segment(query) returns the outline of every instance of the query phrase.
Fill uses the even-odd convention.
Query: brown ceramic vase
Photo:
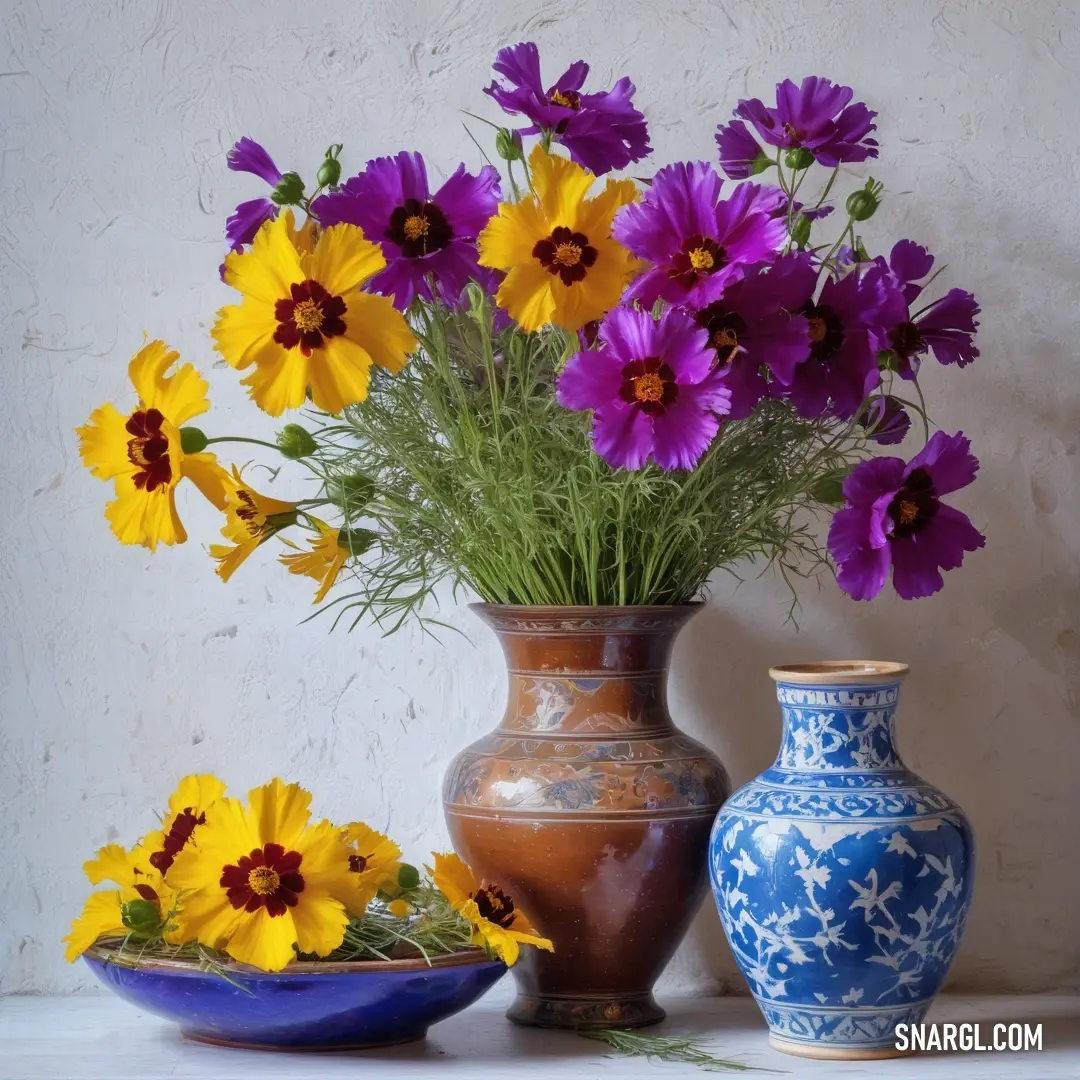
[[[503,888],[556,948],[554,954],[527,947],[513,970],[519,993],[507,1016],[522,1025],[580,1029],[645,1026],[665,1017],[652,995],[653,984],[671,957],[704,896],[707,884],[706,854],[712,821],[731,788],[724,767],[710,751],[675,728],[667,707],[666,680],[674,638],[699,605],[640,607],[535,607],[476,604],[472,606],[500,637],[509,670],[508,707],[498,727],[460,753],[450,765],[444,784],[444,809],[455,848],[482,878]]]

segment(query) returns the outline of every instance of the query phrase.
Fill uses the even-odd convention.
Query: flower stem
[[[235,443],[242,443],[261,446],[275,451],[280,453],[280,449],[277,445],[261,440],[245,437],[230,437],[229,436],[212,438],[207,440],[207,445],[230,442]]]

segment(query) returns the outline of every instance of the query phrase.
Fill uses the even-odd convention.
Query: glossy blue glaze
[[[804,680],[775,673],[783,718],[782,741],[776,764],[731,796],[716,819],[710,843],[710,869],[715,899],[732,952],[766,1018],[775,1046],[795,1052],[890,1051],[896,1024],[920,1022],[942,983],[958,947],[970,905],[974,851],[972,830],[958,805],[905,767],[893,744],[893,721],[899,696],[900,676],[868,675],[861,685],[851,672],[831,686],[822,674]]]
[[[348,965],[324,965],[325,971],[312,970],[320,965],[304,964],[277,974],[229,969],[229,982],[192,964],[167,962],[131,967],[109,961],[107,951],[96,947],[83,956],[98,978],[117,994],[138,1007],[178,1023],[187,1037],[216,1043],[273,1050],[331,1050],[380,1046],[422,1039],[429,1026],[465,1008],[484,994],[506,971],[504,963],[483,959],[462,963],[440,957],[432,968],[414,961]]]

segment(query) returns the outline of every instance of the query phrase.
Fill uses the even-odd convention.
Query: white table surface
[[[643,1058],[605,1057],[605,1047],[571,1034],[542,1032],[512,1025],[501,1015],[512,988],[508,979],[470,1009],[432,1028],[425,1042],[374,1051],[324,1054],[272,1053],[224,1049],[185,1042],[171,1025],[108,995],[0,998],[0,1079],[5,1080],[248,1080],[329,1080],[347,1077],[380,1080],[489,1078],[503,1080],[639,1080],[643,1077],[750,1076],[754,1073],[711,1073],[691,1065],[647,1062]],[[767,1046],[765,1027],[752,1001],[746,998],[665,998],[669,1019],[653,1031],[693,1036],[717,1054],[792,1077],[896,1078],[928,1080],[1080,1080],[1080,996],[1037,995],[1031,996],[942,997],[934,1006],[929,1021],[982,1022],[985,1042],[993,1022],[1026,1022],[1043,1024],[1043,1052],[925,1053],[884,1062],[844,1063],[810,1061],[777,1053]]]

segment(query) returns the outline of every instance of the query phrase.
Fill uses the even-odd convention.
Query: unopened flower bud
[[[840,506],[844,504],[843,483],[849,470],[840,470],[825,475],[816,480],[811,486],[809,493],[815,501],[828,505]]]
[[[320,188],[336,188],[340,180],[342,168],[338,156],[342,149],[342,144],[332,144],[327,150],[323,161],[319,168],[316,178],[317,184]]]
[[[162,922],[161,912],[158,904],[144,899],[130,900],[123,904],[121,910],[121,917],[123,925],[134,935],[147,938],[154,937],[161,928]]]
[[[285,173],[270,195],[271,200],[279,206],[297,205],[303,196],[305,185],[300,176],[294,172]]]
[[[800,249],[805,248],[810,238],[812,223],[810,219],[804,214],[800,214],[796,219],[792,226],[790,233],[790,237],[793,244]]]
[[[849,195],[845,205],[851,218],[856,221],[865,221],[872,217],[880,203],[880,196],[884,186],[871,177],[867,182],[864,188]]]
[[[421,881],[418,869],[414,866],[409,864],[401,864],[398,873],[397,885],[402,889],[412,889],[417,887]]]
[[[499,128],[496,135],[496,149],[499,157],[509,162],[524,160],[521,136],[518,132],[503,128]]]
[[[363,554],[371,548],[379,538],[377,534],[369,530],[361,528],[341,528],[338,534],[338,545],[354,557]]]
[[[277,433],[276,443],[283,456],[291,460],[297,460],[314,454],[318,447],[316,441],[308,431],[298,424],[290,423]]]
[[[806,169],[815,162],[816,158],[812,151],[803,147],[789,149],[785,157],[785,163],[789,169],[796,170]]]
[[[361,473],[332,477],[326,481],[325,489],[327,496],[339,504],[346,515],[351,516],[361,510],[370,502],[375,492],[375,483],[372,478]]]
[[[198,427],[189,426],[180,428],[181,449],[184,454],[193,454],[202,452],[208,445],[208,438]]]

